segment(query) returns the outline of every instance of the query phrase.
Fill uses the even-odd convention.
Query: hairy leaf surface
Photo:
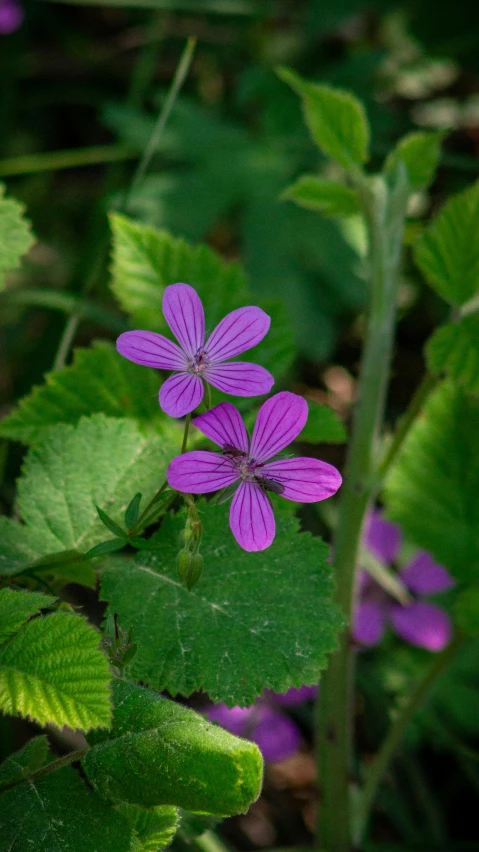
[[[441,374],[444,370],[449,378],[462,385],[468,391],[476,394],[479,390],[479,315],[474,314],[464,317],[459,323],[449,323],[436,329],[426,346],[426,352],[428,364],[432,372]]]
[[[135,843],[131,852],[161,852],[165,847],[169,846],[179,825],[179,816],[178,811],[175,807],[167,806],[159,806],[147,809],[128,804],[121,804],[116,808],[127,821],[132,831]]]
[[[18,630],[27,620],[41,609],[48,606],[54,602],[55,598],[41,593],[31,592],[24,590],[13,590],[8,588],[0,589],[0,643],[2,643]]]

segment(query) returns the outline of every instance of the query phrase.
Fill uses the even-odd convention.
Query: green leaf
[[[125,512],[125,525],[128,530],[132,528],[136,523],[138,519],[141,500],[142,499],[142,495],[139,491],[132,499]]]
[[[98,515],[94,505],[101,506],[116,522],[121,523],[133,491],[139,487],[148,503],[164,480],[167,465],[178,449],[159,437],[145,438],[134,423],[125,419],[109,419],[100,414],[89,418],[82,418],[77,426],[59,425],[48,429],[42,441],[31,448],[24,463],[23,473],[18,485],[17,511],[24,524],[5,518],[0,519],[0,573],[9,574],[17,573],[41,558],[66,551],[85,552],[105,539],[105,528]],[[70,565],[70,578],[82,581],[85,562]]]
[[[344,443],[347,439],[346,431],[342,422],[334,410],[329,405],[320,405],[308,399],[308,407],[309,411],[307,423],[296,441],[314,444],[325,443]]]
[[[284,68],[278,70],[279,76],[301,96],[305,119],[315,142],[325,154],[335,160],[347,170],[364,163],[368,158],[368,151],[370,131],[364,107],[351,93],[306,81],[290,69]]]
[[[141,808],[135,805],[121,804],[116,808],[127,821],[137,844],[134,848],[140,852],[160,852],[171,843],[179,825],[179,816],[178,811],[175,807],[167,806],[159,806],[149,809]]]
[[[24,217],[24,206],[16,200],[9,198],[5,198],[5,186],[0,183],[0,290],[4,286],[5,273],[16,269],[22,256],[27,253],[34,241],[29,222]]]
[[[0,836],[0,852],[89,852],[130,852],[130,832],[128,824],[121,814],[90,791],[72,767],[67,767],[17,786],[0,796],[0,822],[2,829]]]
[[[5,713],[27,716],[41,724],[53,723],[59,727],[65,725],[83,730],[108,726],[111,714],[110,701],[110,676],[107,660],[99,648],[100,635],[84,618],[65,612],[58,612],[47,616],[34,619],[27,623],[8,641],[0,647],[0,707]]]
[[[479,637],[479,585],[475,584],[466,589],[460,594],[455,603],[455,620],[460,629],[464,631],[467,635]]]
[[[85,553],[83,558],[86,560],[90,559],[94,557],[120,551],[122,549],[128,544],[128,540],[125,538],[121,539],[117,538],[107,540],[96,545]]]
[[[207,812],[227,816],[245,812],[261,792],[263,760],[256,745],[236,737],[210,722],[190,709],[164,698],[145,688],[116,679],[113,684],[114,712],[112,729],[106,736],[99,734],[90,739],[95,744],[82,759],[82,765],[89,780],[101,796],[114,802],[126,802],[146,807],[162,804],[178,805],[189,810]]]
[[[0,643],[3,642],[18,630],[29,618],[37,613],[41,609],[49,606],[56,600],[53,597],[40,593],[5,588],[0,590]]]
[[[0,423],[0,436],[30,444],[38,441],[48,427],[60,423],[77,424],[81,417],[101,412],[112,417],[129,417],[135,420],[144,428],[156,431],[168,437],[179,433],[179,427],[172,419],[163,414],[158,404],[159,376],[156,371],[141,368],[119,355],[112,343],[96,342],[91,349],[76,349],[73,364],[47,375],[45,384],[34,388],[30,394],[21,400],[17,408]]]
[[[109,612],[118,612],[119,622],[130,625],[139,647],[130,669],[132,676],[159,689],[168,689],[171,694],[188,695],[202,687],[216,701],[245,705],[252,703],[265,686],[284,693],[289,687],[315,683],[326,664],[326,655],[336,647],[336,634],[342,624],[342,619],[332,599],[333,591],[330,565],[326,562],[328,549],[321,540],[306,533],[298,534],[299,522],[289,511],[277,514],[277,533],[273,545],[264,552],[246,553],[234,541],[228,525],[229,507],[200,503],[200,512],[204,530],[201,547],[205,567],[200,581],[190,593],[178,579],[176,569],[179,536],[184,523],[182,517],[166,518],[158,535],[154,537],[159,550],[152,552],[140,552],[135,559],[111,559],[102,576],[102,599],[109,601]],[[161,616],[162,629],[157,628]]]
[[[0,794],[3,787],[12,783],[19,781],[40,768],[46,763],[49,751],[48,740],[44,734],[30,739],[22,749],[10,755],[0,765]]]
[[[126,538],[126,531],[121,527],[114,521],[99,507],[95,506],[97,512],[101,520],[105,527],[113,533],[116,537]]]
[[[388,517],[402,525],[407,536],[418,546],[430,551],[436,560],[444,565],[460,580],[473,579],[479,568],[479,457],[477,453],[477,437],[479,433],[479,398],[467,396],[462,390],[446,381],[432,394],[410,432],[386,483]]]
[[[335,181],[329,180],[312,175],[303,175],[283,192],[282,199],[291,200],[300,206],[310,210],[317,211],[328,217],[347,216],[357,214],[360,210],[356,193],[353,189]]]
[[[479,242],[477,238],[479,227],[479,181],[467,190],[451,198],[444,206],[437,217],[423,232],[416,244],[415,259],[422,273],[430,285],[449,303],[460,307],[479,291]]]
[[[458,323],[451,323],[438,327],[426,344],[426,355],[429,368],[433,373],[441,374],[444,370],[450,379],[464,386],[466,390],[472,393],[479,393],[479,314],[472,314],[465,317]]]
[[[409,183],[413,189],[420,189],[425,188],[433,181],[441,156],[441,144],[444,137],[444,132],[413,132],[402,138],[387,157],[384,170],[386,174],[394,174],[401,160],[406,167],[407,175]]]

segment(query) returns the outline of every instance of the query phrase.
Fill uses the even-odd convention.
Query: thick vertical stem
[[[400,183],[390,192],[380,177],[361,184],[360,191],[369,232],[370,294],[371,298],[367,332],[360,371],[358,397],[355,413],[346,475],[342,490],[339,521],[334,548],[334,565],[337,588],[337,601],[350,623],[353,610],[356,570],[363,520],[374,490],[374,467],[376,443],[382,425],[394,330],[398,271],[408,187]],[[318,731],[319,823],[320,847],[332,852],[348,852],[351,848],[351,825],[349,799],[352,748],[353,654],[348,632],[344,632],[340,639],[340,649],[331,657],[329,666],[322,680],[318,705]]]

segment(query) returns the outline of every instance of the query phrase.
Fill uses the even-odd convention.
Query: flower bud
[[[182,581],[185,580],[188,571],[190,566],[191,558],[191,554],[185,546],[177,555],[176,563],[177,567],[177,572],[179,577]]]
[[[185,573],[184,577],[188,590],[191,590],[201,577],[203,566],[203,558],[200,553],[195,553],[191,555],[189,568]]]

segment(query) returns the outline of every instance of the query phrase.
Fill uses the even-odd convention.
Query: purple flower
[[[254,396],[268,393],[274,383],[274,377],[261,366],[245,362],[223,363],[229,359],[255,346],[264,338],[270,327],[270,317],[258,307],[244,307],[231,312],[218,324],[205,343],[205,320],[203,306],[195,290],[187,284],[178,283],[168,286],[164,292],[162,306],[166,322],[179,342],[179,346],[160,334],[140,330],[122,333],[116,342],[117,350],[125,357],[137,364],[176,372],[161,385],[159,399],[161,408],[172,417],[181,417],[193,411],[202,402],[204,391],[204,381],[226,393],[239,396]]]
[[[327,498],[336,492],[342,481],[339,473],[333,466],[314,458],[285,458],[269,461],[297,437],[305,425],[308,414],[307,403],[303,398],[290,392],[281,392],[266,401],[259,410],[251,442],[239,412],[232,404],[224,402],[193,420],[196,427],[222,449],[223,455],[207,451],[194,451],[175,457],[168,467],[167,478],[171,487],[182,492],[201,494],[215,491],[239,483],[232,502],[230,512],[230,526],[237,541],[245,551],[258,551],[267,548],[272,543],[275,533],[275,522],[268,491],[272,491],[290,500],[300,502],[316,502]]]
[[[391,625],[396,634],[410,644],[432,651],[440,651],[449,643],[452,633],[452,626],[448,614],[440,608],[423,600],[423,596],[437,594],[451,588],[456,584],[445,568],[435,563],[427,552],[419,551],[415,556],[399,573],[399,578],[413,598],[409,604],[403,605],[390,596],[373,578],[363,571],[359,577],[359,603],[356,610],[352,632],[353,638],[363,645],[371,647],[380,643],[387,623]],[[396,561],[401,547],[402,537],[400,528],[382,518],[380,512],[374,511],[368,519],[365,534],[365,545],[376,558],[388,564]]]
[[[0,0],[0,35],[8,35],[12,33],[20,27],[24,18],[24,14],[22,6],[15,0]]]

